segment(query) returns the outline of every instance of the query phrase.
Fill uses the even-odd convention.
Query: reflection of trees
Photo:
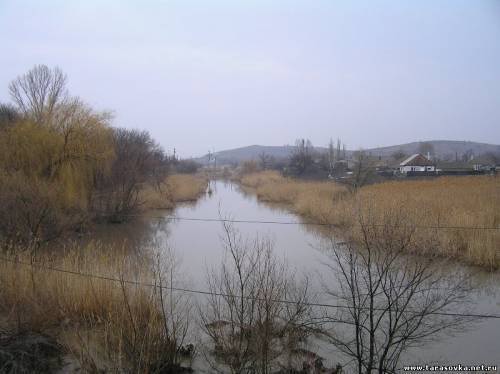
[[[107,248],[114,248],[118,250],[124,250],[130,254],[134,253],[140,255],[148,248],[159,247],[157,246],[165,247],[166,240],[170,234],[171,226],[171,221],[165,218],[143,216],[131,221],[118,224],[97,224],[87,233],[83,235],[66,239],[61,239],[59,244],[63,245],[74,242],[83,246],[91,242],[98,243]]]
[[[281,366],[289,367],[291,358],[289,353],[294,350],[301,339],[305,339],[309,331],[304,327],[309,311],[307,300],[307,282],[303,284],[296,281],[284,262],[276,258],[272,250],[272,244],[267,240],[257,239],[251,242],[246,242],[230,224],[224,222],[224,233],[223,242],[226,252],[226,256],[219,270],[214,270],[208,274],[208,286],[211,293],[206,304],[200,312],[204,331],[208,336],[213,347],[214,356],[206,356],[215,371],[222,370],[222,366],[227,367],[231,373],[271,373]],[[293,300],[293,303],[283,303],[278,300]]]

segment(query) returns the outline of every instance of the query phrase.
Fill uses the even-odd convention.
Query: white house
[[[430,160],[421,154],[414,154],[406,159],[402,162],[400,164],[399,168],[400,172],[405,174],[408,172],[432,172],[436,171],[435,166]]]

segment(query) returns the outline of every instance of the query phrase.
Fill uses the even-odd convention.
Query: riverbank
[[[327,253],[312,248],[322,248],[323,239],[302,225],[274,225],[269,222],[301,222],[296,216],[287,212],[285,207],[259,203],[254,195],[243,194],[241,188],[223,181],[216,181],[211,185],[212,193],[194,204],[179,204],[174,211],[154,212],[154,218],[143,218],[120,225],[111,225],[103,232],[93,233],[92,240],[109,243],[100,245],[79,245],[51,256],[46,252],[38,251],[33,269],[31,253],[18,251],[5,254],[13,261],[22,261],[28,265],[0,264],[0,352],[3,336],[22,341],[22,352],[30,351],[30,336],[35,336],[37,342],[46,342],[59,348],[58,355],[75,368],[83,367],[83,372],[95,372],[99,369],[106,372],[133,371],[136,366],[158,362],[154,347],[149,355],[140,348],[142,343],[146,347],[156,341],[166,351],[163,328],[158,322],[164,318],[158,299],[160,295],[151,287],[143,287],[119,280],[141,281],[157,285],[155,253],[171,248],[179,254],[180,267],[174,274],[174,283],[183,288],[207,290],[206,269],[217,269],[224,257],[221,240],[223,228],[219,222],[204,222],[189,220],[157,220],[157,216],[200,217],[216,217],[221,210],[237,219],[260,220],[267,223],[235,224],[244,238],[271,235],[277,256],[284,259],[299,272],[293,274],[298,279],[308,275],[312,293],[321,292],[320,282],[334,287],[334,275],[325,265],[328,260]],[[433,354],[438,354],[445,361],[456,359],[458,351],[463,362],[489,362],[495,357],[494,344],[498,336],[498,326],[494,319],[474,327],[474,334],[463,334],[431,346],[421,361],[432,362]],[[476,300],[473,313],[496,314],[498,302],[498,282],[493,273],[481,272],[473,278],[481,289],[473,296]],[[192,313],[190,317],[192,332],[183,345],[188,349],[188,343],[194,343],[196,353],[192,367],[195,372],[206,368],[205,354],[211,351],[212,345],[203,345],[195,335],[200,326],[195,322],[197,299],[191,295]],[[319,342],[310,339],[305,348],[325,358],[325,366],[333,368],[340,359],[326,342]],[[186,293],[163,294],[164,302],[169,303],[172,295],[178,308],[173,310],[177,320],[190,315],[182,308],[189,305]],[[41,269],[35,264],[118,279],[113,281]],[[168,288],[170,278],[169,267],[172,263],[167,256],[165,263],[163,285]],[[136,240],[138,225],[150,227],[140,240]],[[37,354],[35,364],[51,361],[54,357]],[[445,271],[455,275],[461,267],[450,265]],[[454,311],[469,311],[466,306],[459,306]],[[302,367],[302,357],[297,357],[298,368]],[[11,345],[7,349],[19,348],[19,344]],[[189,367],[189,357],[182,364]],[[407,357],[414,358],[414,352],[410,351]],[[9,320],[8,330],[2,323]],[[166,317],[172,315],[168,306]],[[126,247],[123,242],[135,244]],[[111,235],[114,241],[106,240]],[[485,285],[482,276],[488,279]]]
[[[153,252],[137,254],[126,253],[116,248],[104,248],[100,245],[92,244],[84,247],[70,248],[64,253],[53,256],[43,252],[33,260],[33,251],[14,249],[2,253],[0,264],[0,342],[5,341],[4,345],[0,344],[0,361],[7,372],[30,372],[31,364],[47,366],[49,372],[56,372],[66,366],[72,366],[85,372],[110,371],[154,372],[156,367],[178,367],[180,359],[177,350],[182,342],[164,327],[180,329],[184,316],[180,314],[179,304],[171,305],[171,297],[166,290],[135,284],[140,283],[167,286],[171,278],[166,276],[173,262],[163,256],[161,266],[153,260]],[[39,351],[31,352],[34,346],[32,341],[36,342]],[[33,356],[33,362],[21,358]],[[164,310],[168,305],[168,316]],[[31,266],[32,260],[37,264]]]
[[[165,292],[153,287],[139,286],[128,281],[167,286],[171,278],[164,275],[172,270],[173,258],[168,258],[168,250],[141,245],[139,253],[129,250],[125,245],[101,244],[98,239],[85,243],[64,246],[47,244],[42,247],[26,245],[1,245],[0,258],[0,372],[29,372],[42,368],[48,372],[56,372],[69,366],[86,372],[111,371],[155,372],[158,368],[174,368],[176,372],[184,372],[179,363],[185,358],[177,352],[183,342],[164,327],[179,329],[187,315],[176,311],[182,305]],[[147,217],[147,210],[158,209],[174,209],[178,203],[197,200],[206,190],[208,179],[200,174],[175,174],[169,176],[157,189],[149,185],[142,190],[139,198],[142,202],[140,213]],[[161,264],[156,259],[157,254],[162,254]]]
[[[206,190],[208,183],[208,178],[201,174],[174,174],[169,176],[161,183],[157,185],[149,185],[142,190],[140,196],[140,200],[143,201],[146,209],[173,209],[176,203],[196,201]]]
[[[360,219],[370,223],[385,222],[392,219],[395,224],[407,227],[416,227],[412,240],[432,241],[437,242],[432,251],[424,251],[423,255],[430,256],[448,257],[491,270],[497,269],[500,265],[500,230],[492,229],[500,227],[500,179],[488,176],[460,177],[446,177],[430,180],[395,181],[366,186],[355,193],[350,193],[344,186],[330,181],[318,182],[308,182],[284,177],[273,171],[264,171],[241,176],[239,180],[240,184],[253,193],[262,201],[285,204],[294,212],[308,220],[324,224],[331,224],[341,229],[354,227]]]

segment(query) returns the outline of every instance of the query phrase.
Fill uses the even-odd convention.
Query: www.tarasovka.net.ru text
[[[427,371],[438,372],[457,372],[455,373],[462,372],[498,372],[498,365],[487,365],[483,364],[475,365],[469,365],[453,364],[451,365],[407,365],[403,366],[403,371],[408,373],[417,372],[423,372]]]

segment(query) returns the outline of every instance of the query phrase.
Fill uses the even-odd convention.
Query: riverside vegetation
[[[176,293],[170,287],[178,284],[180,269],[174,255],[168,249],[155,246],[141,248],[136,252],[93,243],[83,246],[52,247],[51,243],[66,233],[87,230],[95,222],[123,222],[147,208],[172,207],[176,202],[193,200],[205,190],[206,178],[190,175],[173,175],[172,170],[192,170],[166,154],[147,132],[111,127],[109,114],[96,111],[65,91],[66,76],[60,70],[38,66],[11,83],[10,90],[15,106],[0,106],[0,361],[0,373],[55,372],[64,365],[85,372],[176,373],[187,371],[196,350],[190,344],[195,303],[184,293]],[[361,198],[372,200],[368,192],[372,187],[360,189],[355,197],[338,185],[326,183],[306,183],[285,179],[275,173],[245,175],[242,183],[255,187],[261,199],[292,203],[297,212],[327,223],[336,217],[347,229],[348,244],[345,249],[331,248],[332,265],[326,270],[334,274],[355,274],[366,282],[353,284],[353,277],[340,280],[350,287],[337,290],[334,282],[326,285],[325,294],[336,295],[339,304],[361,317],[361,321],[331,313],[313,314],[307,276],[303,278],[273,253],[273,242],[265,238],[246,239],[226,221],[223,225],[224,233],[222,240],[225,255],[221,265],[206,272],[209,292],[199,314],[206,340],[199,345],[211,368],[233,373],[309,373],[323,368],[321,360],[311,363],[295,361],[292,352],[305,352],[301,344],[313,335],[351,355],[359,373],[386,372],[395,368],[401,354],[408,346],[445,328],[458,326],[461,321],[454,318],[444,321],[431,313],[456,310],[466,295],[461,287],[463,281],[434,271],[429,261],[410,261],[405,251],[416,252],[440,247],[433,236],[417,241],[412,230],[394,230],[394,222],[412,223],[404,210],[397,215],[383,214],[388,206],[376,205],[370,211],[352,206],[361,206]],[[499,186],[485,179],[481,192],[492,197],[491,189]],[[366,325],[368,315],[377,316],[378,324]],[[335,332],[339,325],[351,326],[341,336]],[[497,200],[480,206],[486,210],[499,205]],[[342,366],[328,371],[340,374]],[[357,336],[358,346],[352,346],[353,336]],[[381,227],[373,230],[372,222],[380,223]],[[351,225],[356,219],[360,224],[359,229]]]
[[[170,156],[144,131],[113,127],[110,113],[98,111],[67,92],[65,74],[59,69],[39,65],[13,81],[8,88],[14,104],[0,104],[0,253],[2,257],[0,264],[0,373],[51,372],[61,365],[60,359],[63,352],[69,353],[84,371],[104,370],[142,372],[166,370],[179,367],[179,346],[182,341],[183,320],[171,321],[172,313],[166,314],[161,289],[134,287],[125,281],[113,282],[42,270],[37,266],[54,266],[80,273],[91,273],[123,280],[125,274],[135,274],[135,280],[155,283],[166,284],[162,277],[170,272],[163,267],[170,262],[155,263],[153,254],[145,249],[140,257],[132,258],[118,248],[104,247],[94,243],[83,247],[71,245],[63,251],[57,242],[61,238],[92,229],[92,225],[121,222],[130,219],[145,209],[172,208],[178,202],[196,200],[205,190],[208,179],[195,173],[193,164]],[[169,297],[169,311],[174,311],[174,297]],[[38,267],[23,266],[18,262],[32,264]]]
[[[243,175],[240,179],[241,184],[255,192],[260,200],[270,202],[287,204],[294,211],[305,218],[320,223],[333,225],[345,229],[354,225],[359,216],[367,218],[376,223],[382,223],[392,214],[404,214],[405,220],[398,224],[416,227],[413,240],[437,240],[439,245],[433,247],[432,251],[424,250],[420,254],[453,258],[490,269],[497,269],[500,265],[500,230],[472,229],[476,227],[498,228],[500,224],[500,179],[488,176],[460,177],[443,177],[431,180],[393,181],[364,186],[354,193],[341,184],[328,181],[320,182],[313,182],[284,177],[276,171],[263,171]],[[462,229],[453,227],[471,227],[471,229]]]
[[[206,178],[192,175],[171,175],[178,170],[183,170],[184,163],[169,155],[153,139],[148,132],[112,127],[110,113],[97,111],[86,104],[79,98],[71,96],[66,89],[66,77],[59,68],[51,69],[45,66],[37,66],[10,84],[9,89],[14,105],[0,104],[0,210],[9,213],[0,215],[0,239],[9,242],[49,242],[69,231],[83,231],[93,222],[121,222],[136,214],[143,208],[171,208],[176,202],[196,199],[205,190]]]

